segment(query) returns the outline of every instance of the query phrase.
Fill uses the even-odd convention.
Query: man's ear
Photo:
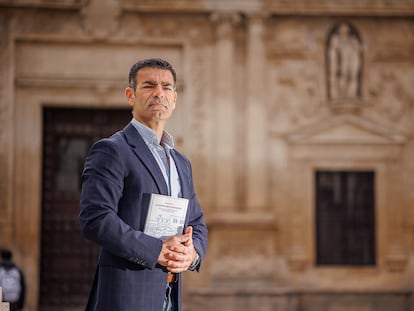
[[[132,107],[133,103],[133,102],[135,98],[134,90],[130,87],[127,87],[124,92],[128,102]]]

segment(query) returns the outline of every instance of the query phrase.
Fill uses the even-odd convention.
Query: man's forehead
[[[169,70],[157,68],[147,67],[145,67],[140,69],[137,73],[137,82],[143,82],[148,81],[160,83],[168,83],[172,84],[174,83],[174,79],[172,74]]]

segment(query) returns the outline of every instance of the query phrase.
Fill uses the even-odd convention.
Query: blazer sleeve
[[[162,246],[162,240],[146,235],[142,231],[133,228],[127,223],[126,219],[121,219],[118,214],[119,202],[123,194],[124,186],[124,178],[128,171],[127,165],[125,159],[125,154],[128,150],[122,150],[122,146],[109,139],[103,139],[94,144],[91,149],[86,160],[84,170],[82,176],[82,189],[81,194],[79,219],[81,232],[85,238],[95,242],[103,248],[113,254],[145,267],[152,268],[156,266]],[[137,204],[140,202],[131,202],[131,204]],[[138,205],[133,208],[140,208]]]
[[[201,263],[205,256],[207,248],[208,242],[208,232],[207,227],[205,223],[203,214],[199,203],[195,194],[191,201],[192,206],[191,211],[192,211],[189,215],[188,225],[193,226],[193,243],[196,250],[199,255],[199,263],[195,268],[198,272],[201,266]]]

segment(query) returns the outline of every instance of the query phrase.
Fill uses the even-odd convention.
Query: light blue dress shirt
[[[174,161],[170,154],[172,149],[174,148],[174,144],[173,137],[164,129],[160,144],[158,144],[158,138],[155,131],[141,123],[135,119],[132,119],[131,123],[137,130],[144,140],[149,149],[153,155],[159,166],[162,172],[167,185],[169,190],[169,195],[175,197],[181,197],[181,189],[178,172]]]

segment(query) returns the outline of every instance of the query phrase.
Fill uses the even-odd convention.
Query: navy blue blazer
[[[98,265],[89,300],[86,310],[105,311],[161,311],[167,282],[167,270],[156,263],[162,247],[162,240],[144,234],[143,231],[151,193],[168,195],[168,188],[159,166],[141,136],[131,123],[109,138],[101,139],[92,146],[87,157],[82,177],[82,186],[79,218],[81,231],[84,237],[99,244],[101,248]],[[190,200],[185,225],[193,227],[193,244],[201,259],[204,258],[207,246],[207,230],[202,211],[195,193],[190,162],[176,150],[172,150],[171,155],[175,162],[180,179],[182,196]],[[181,276],[178,277],[176,297],[181,309]]]

